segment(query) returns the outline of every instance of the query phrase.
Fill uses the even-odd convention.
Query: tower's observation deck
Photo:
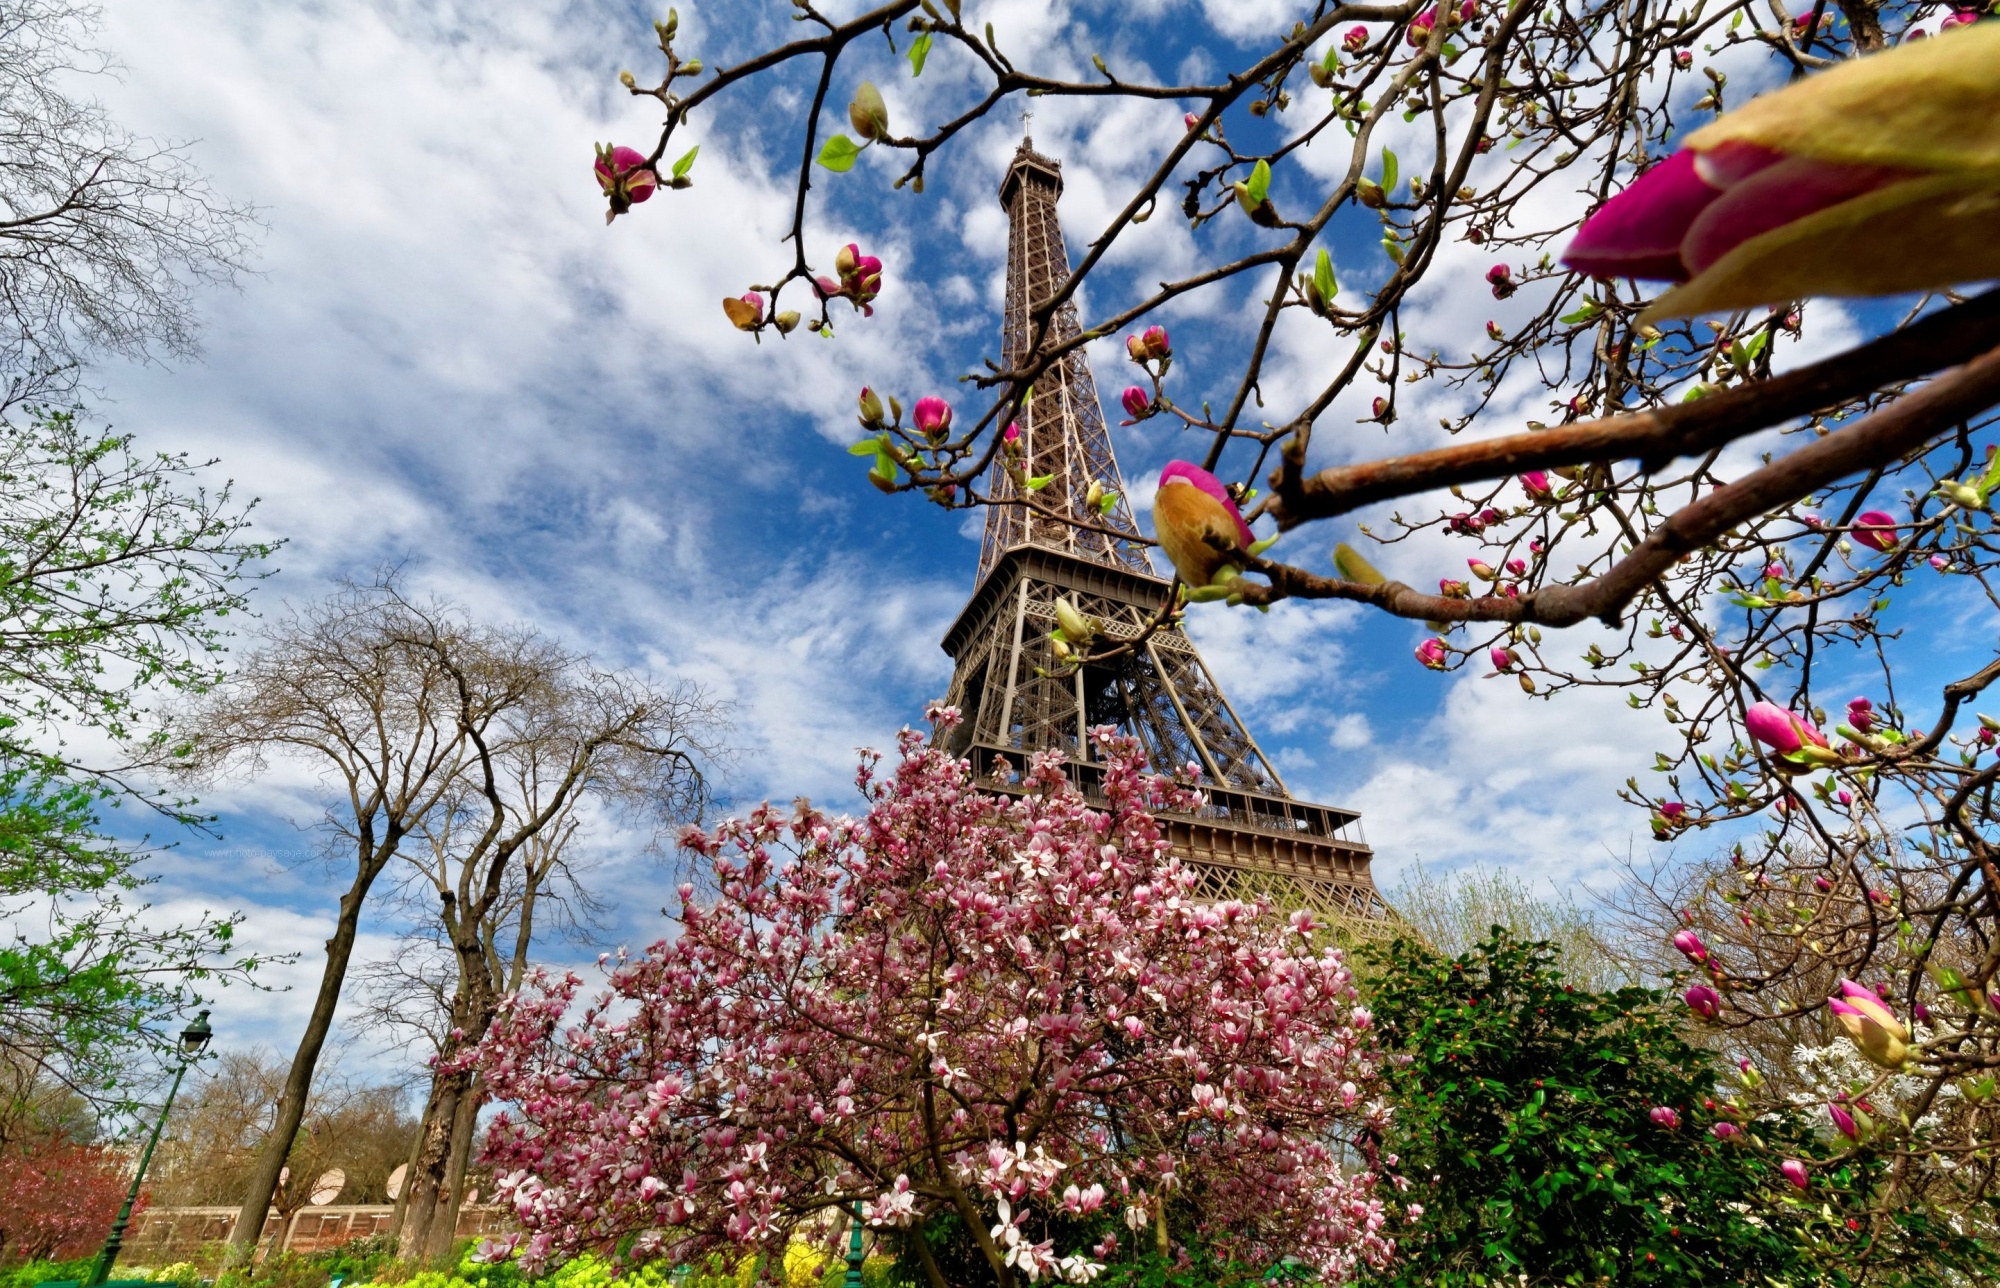
[[[1024,475],[1052,477],[1034,498],[1062,520],[1013,504],[988,508],[976,590],[942,642],[956,667],[948,699],[964,713],[952,749],[970,758],[981,779],[1004,789],[995,765],[1004,756],[1018,772],[1035,753],[1058,751],[1087,792],[1099,776],[1086,736],[1088,728],[1110,724],[1139,739],[1156,771],[1176,773],[1189,764],[1201,767],[1208,804],[1196,814],[1165,814],[1161,819],[1177,851],[1200,870],[1208,897],[1251,897],[1258,894],[1345,920],[1379,918],[1385,911],[1372,880],[1358,813],[1295,799],[1221,692],[1193,645],[1178,626],[1158,631],[1110,664],[1063,669],[1054,657],[1055,600],[1065,595],[1113,640],[1136,640],[1168,599],[1171,584],[1153,570],[1132,517],[1089,365],[1080,347],[1040,376],[1020,419]],[[999,189],[1010,223],[1003,342],[1004,361],[1017,366],[1030,356],[1033,305],[1045,304],[1068,277],[1069,263],[1057,213],[1062,167],[1023,141]],[[1047,344],[1060,344],[1080,334],[1074,305],[1065,302],[1048,325]],[[1119,494],[1108,516],[1086,508],[1085,494],[1094,480]],[[1015,495],[1008,475],[996,467],[991,484],[996,499]]]

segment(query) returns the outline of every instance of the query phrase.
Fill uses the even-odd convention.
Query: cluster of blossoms
[[[497,1099],[517,1107],[494,1123],[487,1153],[526,1237],[526,1262],[637,1237],[636,1255],[691,1261],[710,1251],[782,1250],[792,1238],[827,1238],[830,1216],[856,1208],[887,1237],[917,1237],[939,1214],[978,1212],[978,1241],[995,1274],[1087,1280],[1121,1248],[1115,1229],[1088,1247],[1059,1247],[1054,1226],[1105,1211],[1149,1249],[1197,1239],[1223,1257],[1262,1265],[1293,1257],[1331,1283],[1393,1255],[1378,1184],[1394,1162],[1373,1153],[1388,1112],[1378,1099],[1371,1021],[1341,956],[1303,913],[1284,920],[1262,905],[1202,902],[1152,814],[1199,804],[1189,793],[1145,775],[1136,743],[1096,731],[1105,809],[1092,809],[1053,759],[1031,766],[1016,797],[978,791],[966,765],[906,731],[900,765],[886,782],[865,761],[858,779],[871,808],[858,820],[768,808],[683,841],[712,868],[712,899],[681,887],[678,935],[611,965],[607,990],[573,1014],[580,980],[542,978],[509,1005],[475,1056]]]

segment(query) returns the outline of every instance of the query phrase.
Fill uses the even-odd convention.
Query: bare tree
[[[697,819],[709,795],[703,764],[718,754],[719,708],[691,683],[662,689],[633,676],[602,671],[581,655],[562,653],[551,656],[540,687],[481,740],[478,773],[466,775],[464,795],[426,821],[428,846],[405,851],[434,899],[434,915],[456,965],[450,1017],[425,1112],[423,1136],[406,1187],[398,1245],[405,1256],[437,1257],[449,1252],[484,1088],[474,1071],[452,1057],[484,1035],[503,996],[517,987],[525,971],[542,901],[574,905],[580,888],[572,865],[575,842],[594,815],[610,809],[658,828]]]
[[[393,573],[289,612],[264,632],[264,641],[231,679],[183,711],[174,733],[190,778],[257,772],[278,757],[317,767],[330,796],[320,826],[350,877],[339,904],[314,1005],[283,1085],[272,1130],[259,1150],[230,1241],[231,1265],[249,1259],[304,1115],[321,1051],[334,1019],[364,907],[378,880],[414,837],[426,845],[452,828],[463,828],[465,882],[440,891],[444,924],[454,957],[470,969],[474,1004],[454,1021],[466,1026],[497,994],[483,955],[481,920],[503,900],[508,870],[544,827],[561,826],[574,797],[612,798],[650,784],[664,810],[697,809],[706,785],[697,768],[708,726],[694,716],[713,712],[697,688],[680,688],[664,706],[656,691],[624,677],[600,676],[582,659],[527,628],[476,625],[446,602],[408,597]],[[515,796],[509,767],[535,742],[548,748],[530,758],[546,777],[541,795]],[[453,1081],[448,1109],[434,1104],[426,1119],[450,1121],[466,1087]],[[646,777],[636,766],[645,757],[676,767],[677,778]],[[439,1183],[447,1174],[448,1159],[415,1170]]]
[[[247,1186],[251,1167],[275,1127],[277,1106],[288,1069],[287,1063],[265,1048],[222,1053],[177,1104],[150,1171],[152,1201],[173,1204],[215,1204],[239,1201]],[[345,1174],[340,1196],[351,1202],[373,1201],[382,1195],[388,1176],[406,1155],[418,1124],[407,1109],[406,1087],[360,1081],[326,1069],[315,1082],[299,1132],[287,1157],[288,1179],[276,1199],[280,1214],[288,1216],[310,1198],[316,1180],[335,1168]]]
[[[79,365],[91,351],[131,357],[186,356],[195,350],[194,292],[199,286],[232,283],[243,270],[251,247],[252,208],[220,198],[189,159],[185,145],[138,137],[115,123],[97,101],[76,94],[78,79],[115,73],[116,63],[90,45],[100,15],[97,7],[68,0],[12,0],[0,9],[0,373],[0,408],[59,395],[73,387]]]

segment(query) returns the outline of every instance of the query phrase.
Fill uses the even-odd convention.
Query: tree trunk
[[[365,862],[348,892],[341,899],[334,933],[326,942],[327,959],[311,1015],[292,1062],[278,1106],[275,1125],[261,1147],[252,1172],[247,1193],[232,1230],[224,1265],[230,1269],[246,1265],[253,1257],[285,1164],[299,1129],[320,1054],[334,1018],[368,889],[384,864],[372,861]]]
[[[427,1255],[432,1242],[432,1225],[438,1214],[440,1194],[445,1183],[457,1111],[467,1074],[434,1074],[424,1116],[424,1123],[416,1162],[406,1178],[407,1205],[404,1222],[398,1237],[398,1256],[410,1261]]]
[[[445,1199],[433,1217],[431,1234],[426,1251],[434,1259],[448,1254],[455,1241],[459,1214],[465,1203],[466,1177],[475,1136],[478,1113],[485,1099],[482,1081],[475,1074],[459,1098],[453,1124],[445,1185]]]

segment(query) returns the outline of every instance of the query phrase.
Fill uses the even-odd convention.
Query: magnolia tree
[[[1289,597],[1350,599],[1429,626],[1417,662],[1515,675],[1527,702],[1611,687],[1663,721],[1656,746],[1636,749],[1628,797],[1657,835],[1735,857],[1662,888],[1647,915],[1727,928],[1705,961],[1717,1024],[1822,1045],[1832,1032],[1826,999],[1846,977],[1935,1022],[1884,1053],[1901,1073],[1983,1089],[2000,1064],[2000,880],[1994,857],[1995,720],[1974,718],[2000,657],[1952,629],[1991,609],[1996,542],[1988,497],[2000,486],[1990,407],[2000,399],[2000,298],[1949,289],[2000,275],[2000,26],[1977,7],[1819,0],[1795,15],[1778,3],[1306,3],[1233,62],[1220,40],[1161,74],[1131,55],[1081,56],[1134,43],[1083,14],[1061,42],[983,22],[952,0],[902,0],[842,19],[795,0],[796,40],[706,69],[672,16],[656,28],[664,75],[623,79],[665,119],[651,148],[603,148],[596,166],[613,214],[695,181],[690,133],[715,115],[809,102],[790,122],[759,120],[758,139],[788,124],[798,167],[785,260],[724,312],[760,340],[857,324],[900,275],[924,272],[815,235],[815,195],[855,191],[863,150],[897,157],[895,187],[921,194],[930,164],[1019,97],[1086,100],[1095,115],[1184,114],[1051,297],[1034,302],[1021,359],[991,358],[958,377],[979,403],[967,416],[927,389],[906,423],[897,401],[861,391],[873,485],[955,508],[1006,504],[1096,526],[1103,490],[1052,498],[1024,473],[1016,422],[1038,376],[1078,347],[1123,333],[1137,374],[1120,399],[1131,420],[1168,419],[1207,451],[1166,471],[1153,516],[1189,599],[1263,605]],[[1133,283],[1106,267],[1146,219],[1179,217],[1196,262],[1172,281]],[[1878,1146],[1979,1157],[1993,1129],[1976,1107],[1956,1135],[1921,1137],[1885,1120]],[[1178,367],[1164,321],[1199,311],[1239,318],[1208,342],[1201,370]],[[1330,538],[1278,558],[1251,525]],[[1438,577],[1435,594],[1376,571],[1389,557]],[[1089,282],[1091,311],[1073,336],[1053,325]],[[1085,633],[1077,665],[1129,647]],[[1459,324],[1490,297],[1483,333]]]
[[[1092,809],[1053,759],[1032,766],[1017,797],[975,791],[968,766],[905,732],[900,766],[883,782],[865,760],[858,778],[870,808],[859,820],[766,808],[685,843],[712,864],[718,896],[705,904],[684,884],[676,936],[611,966],[608,989],[567,1025],[579,980],[547,980],[510,1002],[476,1057],[496,1096],[518,1108],[493,1124],[487,1152],[526,1232],[529,1262],[637,1236],[633,1254],[687,1260],[720,1248],[781,1254],[793,1238],[833,1239],[850,1211],[921,1262],[934,1288],[946,1283],[924,1235],[942,1223],[969,1233],[999,1286],[1050,1276],[1085,1282],[1118,1257],[1189,1248],[1253,1267],[1297,1257],[1332,1282],[1392,1254],[1377,1141],[1387,1113],[1375,1097],[1378,1056],[1347,965],[1305,914],[1199,900],[1150,813],[1195,804],[1184,791],[1143,773],[1138,745],[1099,729],[1105,811]]]

